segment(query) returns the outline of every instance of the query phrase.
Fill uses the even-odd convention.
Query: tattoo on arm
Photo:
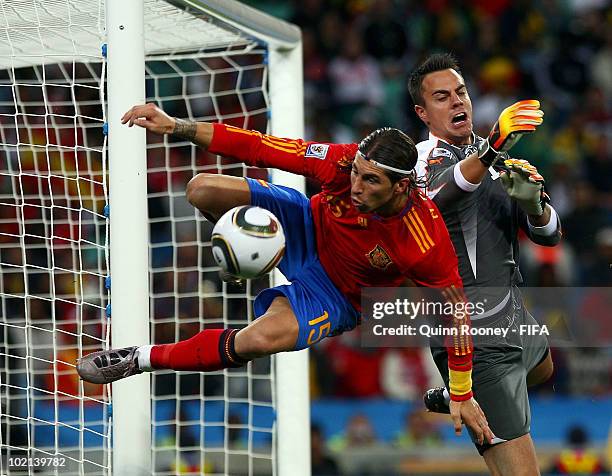
[[[195,121],[180,119],[177,118],[174,130],[171,135],[177,138],[186,139],[192,142],[194,141],[196,135],[197,125]]]

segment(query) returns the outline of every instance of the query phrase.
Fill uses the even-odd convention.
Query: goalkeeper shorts
[[[354,328],[359,322],[360,316],[358,312],[332,282],[322,266],[317,252],[313,217],[309,199],[303,194],[292,188],[276,185],[259,180],[247,178],[251,194],[251,204],[269,210],[278,218],[284,230],[286,241],[285,253],[278,267],[290,283],[263,290],[255,299],[254,310],[256,318],[263,315],[277,296],[285,296],[289,301],[299,324],[299,334],[294,350],[299,350],[310,346],[326,337],[333,336]]]
[[[545,336],[535,335],[531,336],[511,331],[518,330],[520,325],[532,325],[538,323],[525,307],[519,289],[514,286],[511,291],[511,300],[505,311],[492,318],[491,327],[498,327],[501,321],[509,322],[510,331],[506,337],[500,337],[497,343],[490,342],[485,346],[474,346],[472,379],[474,396],[486,415],[489,425],[496,437],[494,444],[515,439],[530,432],[531,417],[527,387],[527,374],[543,361],[549,351],[548,342]],[[434,360],[448,388],[448,364],[446,349],[437,347],[431,349]],[[479,445],[470,431],[472,439],[480,454],[492,446],[487,443]]]

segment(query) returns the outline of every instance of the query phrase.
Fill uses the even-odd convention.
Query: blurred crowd
[[[519,99],[539,99],[545,112],[545,124],[513,148],[512,155],[531,161],[544,176],[551,199],[562,220],[564,239],[557,248],[544,248],[522,240],[521,265],[526,285],[545,287],[609,287],[612,283],[612,5],[603,0],[247,0],[252,5],[301,26],[303,39],[306,139],[322,142],[355,142],[380,126],[393,126],[405,130],[416,142],[426,138],[426,130],[415,114],[406,87],[408,74],[432,52],[452,52],[458,59],[472,99],[476,132],[485,136],[502,110]],[[235,326],[245,325],[250,310],[244,286],[220,283],[212,257],[197,245],[210,234],[211,224],[202,219],[195,223],[194,211],[184,198],[184,186],[195,172],[217,169],[216,158],[191,147],[149,136],[149,206],[151,222],[151,307],[154,343],[164,343],[186,338],[199,331],[204,321],[217,325],[229,316]],[[312,397],[382,398],[419,401],[424,390],[440,382],[425,349],[362,347],[359,329],[319,343],[310,353]],[[98,274],[78,285],[67,271],[52,279],[45,271],[30,273],[28,282],[20,275],[26,259],[21,253],[22,243],[5,237],[17,227],[16,209],[5,205],[1,210],[5,292],[17,295],[28,285],[30,294],[52,294],[70,296],[81,291],[95,305],[78,307],[65,299],[52,306],[48,299],[29,299],[29,315],[46,332],[38,347],[50,353],[54,329],[70,353],[77,352],[73,321],[80,312],[84,347],[101,345],[99,324],[107,302],[97,303],[94,297],[107,294],[101,286],[106,270],[103,253],[94,246],[85,251],[83,264],[75,263],[78,257],[56,245],[55,264],[60,268],[90,270]],[[156,91],[148,97],[172,97],[177,90],[203,94],[196,100],[168,100],[160,104],[170,113],[184,118],[188,110],[201,119],[216,120],[218,109],[225,113],[225,123],[263,129],[266,118],[262,92],[246,98],[251,114],[245,119],[237,94],[221,94],[214,104],[205,93],[235,90],[233,75],[218,73],[213,82],[203,76],[190,76],[185,87],[171,79],[155,82]],[[537,390],[566,395],[610,396],[612,387],[612,354],[608,347],[552,349],[556,371],[552,382]],[[261,378],[254,388],[245,375],[235,374],[226,388],[221,376],[160,374],[155,381],[155,396],[192,395],[254,397],[270,401],[270,383]],[[55,230],[55,242],[76,238],[80,226],[96,244],[103,242],[104,218],[93,216],[81,222],[67,215],[42,216],[43,211],[33,206],[25,209],[34,239],[44,235],[44,222],[53,219],[71,224]],[[412,412],[406,416],[406,430],[393,441],[398,448],[416,445],[435,447],[442,442],[435,425]],[[44,112],[33,88],[22,88],[21,101],[37,105],[22,110],[31,142],[45,144]],[[368,444],[373,434],[363,416],[354,415],[345,432],[327,442],[338,451],[355,443]],[[34,201],[41,195],[76,195],[74,182],[49,184],[47,192],[34,176],[22,180],[23,193]],[[583,317],[602,324],[601,334],[609,337],[609,297],[594,294]],[[56,140],[70,149],[75,142],[93,150],[100,145],[90,135],[100,136],[97,123],[77,138],[70,122]],[[60,367],[57,379],[39,385],[71,395],[78,393],[76,376],[69,365]],[[86,95],[97,94],[93,88],[75,88],[82,115],[102,121],[101,109]],[[55,114],[74,115],[67,100],[69,88],[46,88]],[[89,207],[101,214],[100,170],[94,170],[81,187],[92,187]],[[0,92],[3,135],[11,127],[13,90],[5,87]],[[49,167],[70,175],[84,157],[51,156]],[[26,314],[24,298],[7,299],[4,312],[20,323]],[[50,258],[42,246],[27,255],[28,264],[48,270]],[[328,474],[337,474],[323,452],[313,456]],[[243,82],[261,80],[261,70],[244,68]],[[2,194],[12,197],[15,188],[8,175],[1,180]],[[252,374],[267,375],[269,360],[253,363]],[[224,71],[224,60],[206,59],[208,71]],[[269,283],[265,280],[247,284],[250,297]],[[321,431],[313,429],[313,452],[321,451]],[[242,166],[227,162],[222,172],[242,174]],[[537,309],[537,319],[555,319],[551,309]],[[53,328],[48,317],[56,315],[67,323]],[[89,388],[87,394],[100,395],[102,388]],[[76,355],[65,355],[58,360],[73,362]],[[49,375],[48,369],[39,369],[39,378]],[[317,193],[316,184],[309,183],[309,193]],[[58,207],[48,213],[65,213]]]

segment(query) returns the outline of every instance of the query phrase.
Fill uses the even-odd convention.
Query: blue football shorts
[[[299,324],[299,334],[294,350],[298,350],[309,347],[325,337],[336,335],[354,328],[359,322],[360,315],[332,282],[323,268],[318,256],[313,218],[309,199],[303,194],[294,189],[269,183],[262,180],[247,178],[251,194],[251,204],[269,210],[278,218],[283,228],[286,240],[286,247],[284,255],[278,267],[290,283],[263,290],[256,298],[254,304],[255,317],[259,317],[265,313],[272,302],[278,296],[285,296],[289,301]]]

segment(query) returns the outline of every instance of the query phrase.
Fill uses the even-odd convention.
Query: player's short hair
[[[408,171],[404,174],[400,173],[382,167],[385,173],[393,184],[404,178],[410,177],[414,178],[415,173],[414,168],[416,164],[418,156],[415,144],[411,138],[399,129],[387,127],[377,129],[371,133],[361,141],[358,147],[359,152],[369,160],[387,166],[400,170]]]
[[[411,97],[415,105],[423,105],[422,87],[422,83],[425,76],[431,73],[444,70],[451,69],[462,75],[457,59],[451,53],[437,53],[431,55],[413,71],[408,80],[408,89]]]

